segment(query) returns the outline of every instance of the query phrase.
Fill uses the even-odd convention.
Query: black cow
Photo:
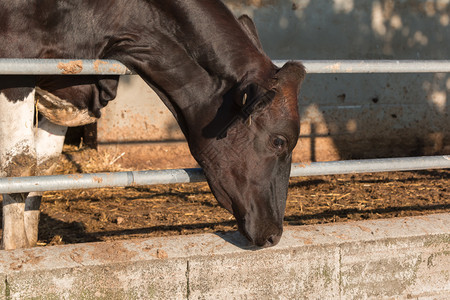
[[[138,74],[153,88],[173,114],[187,139],[192,154],[204,170],[211,189],[220,204],[235,216],[240,232],[253,244],[263,247],[275,245],[281,238],[292,152],[297,142],[299,133],[298,94],[305,72],[301,63],[290,62],[278,69],[263,52],[253,22],[246,16],[236,19],[220,0],[108,0],[0,0],[0,58],[59,58],[116,59]],[[0,81],[0,150],[1,176],[17,176],[45,174],[61,150],[66,127],[92,122],[100,116],[100,109],[115,97],[118,80],[116,76],[40,76],[1,76]],[[33,246],[37,240],[40,194],[3,195],[3,248],[9,249]],[[33,127],[35,98],[39,98],[38,107],[44,118],[40,120],[37,132]]]

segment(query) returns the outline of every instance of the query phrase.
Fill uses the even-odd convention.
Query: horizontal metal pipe
[[[118,61],[112,60],[52,59],[0,59],[0,75],[127,75],[134,74],[128,68]],[[311,74],[338,73],[423,73],[450,72],[450,60],[302,60],[301,62],[305,65],[307,72]],[[275,64],[280,67],[288,60],[274,60]]]
[[[77,174],[41,176],[0,178],[0,193],[42,192],[49,191],[75,189],[86,189],[110,187],[139,186],[148,185],[181,183],[200,182],[205,181],[202,169],[176,169],[172,170],[162,170],[134,171],[103,173]]]
[[[111,187],[135,186],[182,183],[203,182],[205,179],[202,169],[197,168],[195,169],[182,169],[147,171],[135,171],[108,173],[78,174],[66,175],[37,176],[33,177],[20,177],[0,178],[0,194],[7,193],[38,192],[73,189],[85,189]],[[375,172],[398,171],[450,168],[450,156],[430,156],[426,157],[396,158],[340,161],[324,162],[315,162],[308,164],[301,164],[297,163],[292,165],[291,173],[291,177],[325,175],[356,173],[370,173]]]
[[[0,75],[129,75],[133,73],[125,66],[121,63],[115,60],[85,59],[8,59],[2,58],[0,61]]]
[[[344,73],[425,73],[450,72],[450,60],[302,60],[308,74]],[[284,60],[274,60],[275,64],[280,68],[286,61]]]
[[[362,173],[388,172],[395,171],[407,171],[433,169],[443,169],[450,168],[450,155],[442,156],[432,156],[412,157],[394,158],[372,159],[338,161],[322,162],[316,162],[309,164],[296,163],[292,165],[291,173],[291,177],[305,176],[326,175],[351,174]]]

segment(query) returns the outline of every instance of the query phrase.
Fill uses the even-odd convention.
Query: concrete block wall
[[[262,250],[249,247],[243,237],[237,233],[178,236],[148,239],[48,247],[7,251],[0,251],[0,299],[203,299],[450,299],[450,217],[448,213],[427,216],[384,220],[361,221],[336,224],[287,227],[282,239],[277,246]]]

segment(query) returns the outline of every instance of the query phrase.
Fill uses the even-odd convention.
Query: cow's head
[[[203,168],[212,191],[220,204],[235,216],[240,232],[253,244],[262,247],[276,245],[282,234],[291,163],[292,152],[297,142],[299,135],[298,91],[305,74],[303,65],[293,62],[288,62],[280,69],[276,70],[274,76],[262,84],[248,83],[231,90],[223,96],[223,103],[210,123],[203,128],[203,136],[207,138],[193,153]]]
[[[213,99],[212,103],[220,103],[220,108],[208,109],[197,119],[197,125],[205,120],[210,120],[201,128],[201,136],[190,135],[189,143],[192,153],[204,170],[211,189],[220,204],[235,216],[240,231],[251,243],[261,247],[273,246],[278,243],[282,234],[290,173],[292,152],[299,138],[300,125],[298,109],[298,95],[301,83],[305,76],[305,70],[302,64],[288,61],[282,68],[277,68],[267,59],[264,76],[247,76],[221,95],[219,99]],[[251,18],[244,16],[239,19],[243,29],[261,52],[261,45]]]
[[[239,23],[223,19],[223,26],[229,26],[222,33],[234,32],[235,34],[229,44],[230,50],[220,48],[221,58],[214,47],[197,48],[188,54],[183,45],[170,43],[163,39],[159,42],[171,44],[170,54],[155,61],[147,61],[150,56],[129,55],[128,53],[144,53],[141,48],[124,48],[120,55],[110,57],[117,59],[130,66],[152,86],[176,118],[187,139],[191,152],[204,171],[211,189],[220,204],[235,216],[240,231],[251,242],[260,247],[275,245],[281,237],[287,195],[292,153],[299,136],[298,94],[300,85],[305,75],[304,67],[301,63],[289,62],[280,68],[276,67],[263,52],[253,23],[249,17],[244,16],[239,19]],[[221,38],[220,34],[214,37],[213,42]],[[223,39],[229,38],[228,34],[224,34]],[[201,41],[206,42],[211,35]],[[198,52],[203,54],[197,57]]]

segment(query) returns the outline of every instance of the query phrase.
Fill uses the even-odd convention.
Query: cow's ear
[[[282,66],[282,68],[277,71],[276,76],[279,85],[286,86],[291,86],[298,93],[301,85],[306,75],[305,67],[299,62],[289,61]]]
[[[253,22],[251,18],[247,15],[243,14],[245,15],[240,16],[238,19],[242,27],[247,34],[249,36],[253,43],[258,49],[262,51],[262,45],[259,39],[259,38],[256,27]]]

